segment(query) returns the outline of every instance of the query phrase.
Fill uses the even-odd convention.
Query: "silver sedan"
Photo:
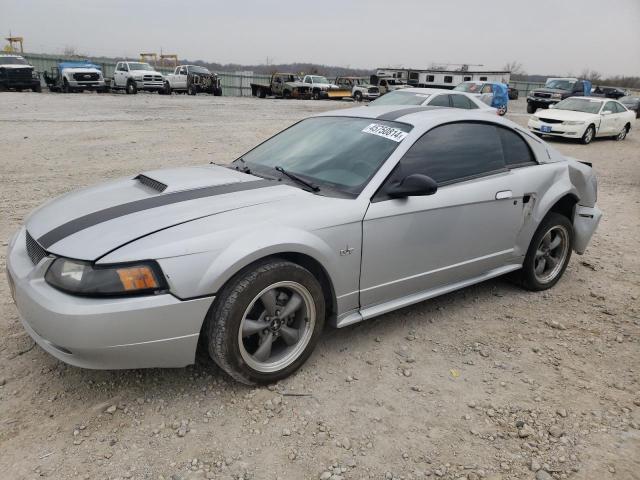
[[[236,380],[250,384],[270,383],[293,373],[310,355],[326,323],[339,328],[510,272],[527,290],[545,290],[559,282],[573,252],[584,253],[602,215],[596,204],[596,179],[591,166],[563,156],[537,137],[508,120],[475,111],[443,108],[370,106],[322,114],[296,123],[226,166],[210,165],[150,171],[70,193],[39,207],[10,241],[7,258],[8,280],[25,329],[45,351],[67,363],[86,368],[180,367],[193,363],[199,347]]]

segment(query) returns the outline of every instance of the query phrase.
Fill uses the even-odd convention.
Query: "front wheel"
[[[133,81],[129,81],[126,86],[126,93],[129,94],[133,95],[137,94],[137,90],[138,91],[136,83]]]
[[[236,380],[249,385],[272,383],[289,376],[303,364],[313,351],[324,326],[325,309],[324,296],[319,282],[308,270],[294,263],[279,259],[272,259],[246,268],[237,274],[222,290],[207,317],[205,331],[209,354],[218,365]]]
[[[589,125],[589,126],[585,131],[583,135],[580,140],[582,144],[590,144],[593,139],[595,135],[595,128],[593,125]]]
[[[536,113],[534,112],[538,109],[532,103],[528,103],[527,106],[527,113],[531,114]]]
[[[522,269],[518,274],[521,285],[528,290],[539,291],[551,288],[560,280],[570,260],[573,242],[573,227],[568,218],[555,212],[550,212],[543,220],[534,235],[524,260]]]
[[[320,100],[321,98],[321,96],[320,91],[317,90],[313,92],[313,99],[316,100]]]
[[[362,92],[358,91],[357,90],[354,94],[354,100],[357,102],[361,102],[363,101],[363,97]]]
[[[189,84],[187,88],[187,92],[189,95],[194,96],[198,93],[194,84]]]

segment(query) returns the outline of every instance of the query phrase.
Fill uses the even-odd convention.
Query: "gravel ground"
[[[546,293],[528,293],[499,278],[341,330],[328,329],[310,360],[295,376],[269,388],[250,389],[231,380],[209,364],[170,370],[92,371],[65,366],[34,345],[21,326],[4,277],[0,277],[0,470],[2,478],[105,479],[437,479],[638,479],[640,474],[640,258],[637,254],[640,229],[640,133],[633,131],[624,143],[600,139],[588,146],[554,140],[553,145],[564,153],[592,162],[600,177],[599,204],[606,214],[585,256],[574,256],[561,283]],[[0,95],[0,240],[3,246],[31,210],[53,196],[89,184],[158,167],[228,161],[294,121],[314,112],[350,106],[346,103],[179,96],[4,93]],[[525,124],[523,100],[511,103],[512,119]]]

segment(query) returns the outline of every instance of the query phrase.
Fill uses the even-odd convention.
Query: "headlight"
[[[552,96],[552,98],[556,99],[560,99],[562,98],[562,94],[560,93],[553,93]]]
[[[584,121],[563,121],[562,124],[567,125],[581,125],[585,123]]]
[[[134,80],[138,81],[142,81],[143,80],[143,76],[134,76]]]
[[[69,293],[88,296],[107,296],[151,294],[161,291],[167,288],[159,266],[154,262],[141,262],[137,263],[102,266],[80,261],[58,258],[51,265],[45,275],[46,282],[52,286]]]
[[[540,119],[538,117],[534,116],[531,116],[529,117],[530,121],[539,121]]]

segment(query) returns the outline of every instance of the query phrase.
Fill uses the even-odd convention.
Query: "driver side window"
[[[439,126],[429,131],[413,144],[400,161],[385,183],[381,193],[381,201],[385,196],[384,192],[386,186],[396,184],[410,174],[422,174],[430,177],[441,186],[478,177],[506,171],[502,142],[495,125],[476,122],[458,122]]]
[[[608,101],[610,102],[606,102],[602,110],[603,114],[606,111],[608,111],[612,113],[617,113],[617,110],[614,102]]]
[[[187,75],[187,68],[185,67],[181,67],[180,70],[180,75]]]

